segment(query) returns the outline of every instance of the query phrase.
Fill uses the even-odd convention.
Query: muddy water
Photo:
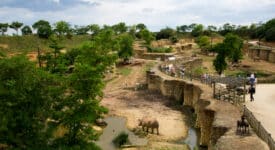
[[[104,119],[107,123],[108,124],[106,128],[104,128],[103,133],[100,137],[96,144],[102,148],[102,150],[116,150],[116,148],[112,142],[113,139],[122,132],[124,131],[124,132],[128,133],[129,140],[132,145],[139,146],[143,146],[147,145],[147,139],[143,138],[139,138],[138,136],[134,135],[134,133],[128,130],[126,126],[126,119],[121,117],[108,117]]]

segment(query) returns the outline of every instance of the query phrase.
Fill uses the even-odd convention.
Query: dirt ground
[[[160,126],[159,129],[160,135],[152,134],[148,134],[149,143],[150,147],[159,147],[158,142],[167,142],[176,140],[181,139],[187,136],[188,131],[188,127],[186,123],[187,116],[181,110],[181,106],[177,106],[170,100],[156,93],[151,93],[147,91],[143,90],[133,90],[137,83],[145,83],[145,69],[144,71],[145,64],[142,66],[133,66],[130,74],[125,76],[121,75],[118,77],[108,82],[104,91],[104,97],[101,103],[105,107],[109,108],[109,115],[113,115],[125,117],[127,120],[127,125],[129,129],[135,129],[138,125],[138,119],[147,116],[155,117],[159,122]],[[167,143],[165,147],[173,148],[176,144]]]

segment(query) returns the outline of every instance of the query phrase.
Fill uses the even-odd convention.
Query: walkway
[[[275,110],[275,84],[258,84],[256,87],[256,92],[254,96],[255,101],[251,102],[250,103],[250,99],[249,95],[247,95],[246,100],[246,105],[249,109],[249,110],[253,112],[254,116],[260,121],[266,130],[270,133],[271,133],[272,138],[275,139],[275,114],[274,116]]]

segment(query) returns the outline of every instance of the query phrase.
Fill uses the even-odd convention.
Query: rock
[[[97,124],[95,125],[102,126],[107,126],[107,124],[102,118],[98,118],[100,119],[97,119],[95,123]]]

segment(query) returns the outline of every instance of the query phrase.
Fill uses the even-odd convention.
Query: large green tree
[[[123,59],[125,63],[133,54],[133,40],[132,36],[128,35],[129,34],[124,34],[123,36],[122,34],[119,40],[119,44],[120,48],[118,52],[119,57]]]
[[[3,36],[5,33],[5,31],[6,33],[9,26],[9,24],[7,23],[0,23],[0,31],[2,34]]]
[[[226,35],[224,40],[223,43],[225,44],[225,48],[228,52],[228,57],[232,64],[233,63],[238,63],[241,58],[242,60],[243,55],[242,50],[243,45],[243,41],[239,36],[232,34],[231,35],[230,33]]]
[[[195,42],[198,44],[201,49],[202,52],[207,54],[210,49],[210,40],[208,36],[198,36],[200,37],[196,38]]]
[[[70,24],[68,22],[64,21],[59,21],[55,23],[54,26],[54,31],[59,37],[63,36],[67,34],[69,34],[70,30],[71,32],[70,28]]]
[[[153,35],[149,30],[145,29],[144,29],[140,31],[141,39],[145,40],[146,44],[149,45],[151,44],[151,40],[152,41],[155,39]]]
[[[50,23],[48,21],[42,20],[40,20],[36,22],[32,25],[33,29],[36,29],[37,31],[38,36],[41,38],[49,38],[52,33],[52,29]]]
[[[0,143],[7,144],[10,149],[47,149],[47,145],[50,139],[51,133],[47,131],[46,119],[50,117],[51,111],[51,103],[56,100],[59,94],[54,80],[49,74],[44,71],[37,69],[35,65],[29,61],[26,57],[18,56],[8,58],[0,58],[0,98],[1,102],[0,107],[0,135],[1,133]]]
[[[12,22],[9,27],[15,30],[18,36],[18,29],[20,29],[23,25],[23,23],[15,21],[16,22]]]
[[[30,26],[27,25],[25,26],[21,29],[22,35],[28,35],[32,34],[32,28],[31,30]]]
[[[191,35],[195,37],[197,37],[201,35],[202,35],[203,31],[203,25],[202,24],[199,24],[195,25],[195,26],[191,32]]]

